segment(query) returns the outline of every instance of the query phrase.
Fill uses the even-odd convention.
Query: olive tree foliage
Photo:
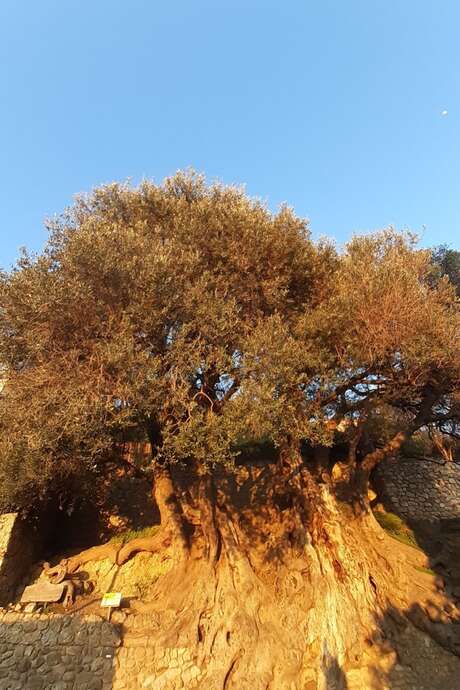
[[[334,444],[330,421],[352,420],[347,439],[356,448],[364,428],[390,408],[398,413],[398,443],[423,425],[435,421],[454,423],[459,414],[459,306],[452,286],[445,277],[433,284],[430,252],[418,250],[412,238],[390,230],[352,240],[341,253],[328,242],[312,243],[306,222],[284,206],[274,215],[259,201],[248,198],[240,188],[207,183],[200,175],[180,173],[157,186],[147,181],[136,188],[112,183],[77,199],[73,207],[49,226],[49,240],[42,255],[23,255],[14,270],[0,277],[0,355],[5,381],[0,403],[0,488],[2,505],[23,506],[59,487],[90,486],[112,458],[118,442],[131,430],[142,430],[152,447],[152,467],[188,462],[204,473],[216,463],[232,464],[241,439],[269,438],[280,447],[293,447],[306,440],[311,447]],[[358,461],[368,469],[379,460],[370,451]]]
[[[418,429],[430,424],[456,425],[460,415],[459,381],[460,365],[460,310],[453,286],[445,276],[432,285],[431,252],[417,249],[415,238],[397,233],[390,229],[373,235],[353,238],[337,259],[321,302],[303,311],[292,330],[296,345],[301,351],[300,361],[310,363],[309,369],[301,369],[307,380],[304,385],[297,386],[295,364],[289,374],[280,373],[291,401],[296,395],[302,406],[309,400],[308,424],[323,427],[326,419],[349,423],[347,434],[351,449],[348,458],[358,471],[367,475],[384,456],[395,451]],[[270,360],[263,363],[275,378],[279,369],[280,351],[273,345]],[[376,429],[386,428],[379,448],[361,443],[369,432],[375,436]],[[281,339],[288,360],[296,349]],[[294,418],[305,419],[300,411]],[[326,443],[334,444],[332,436]]]
[[[49,242],[40,256],[23,255],[14,271],[1,277],[0,353],[6,380],[0,407],[1,488],[6,502],[23,503],[76,475],[83,478],[100,469],[113,454],[114,444],[126,430],[143,428],[158,462],[192,461],[205,464],[231,460],[233,444],[247,422],[238,411],[238,392],[243,384],[245,354],[257,328],[264,332],[267,320],[294,322],[306,305],[319,302],[334,258],[331,248],[312,246],[306,223],[284,207],[274,216],[258,201],[248,199],[240,188],[208,185],[196,174],[179,174],[158,186],[146,182],[136,189],[114,183],[77,199],[74,207],[50,226]]]

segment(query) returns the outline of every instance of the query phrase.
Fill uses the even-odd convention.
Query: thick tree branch
[[[432,407],[438,398],[437,394],[433,389],[429,389],[421,405],[418,413],[406,430],[401,430],[382,447],[366,455],[363,460],[360,468],[362,472],[369,476],[370,472],[386,457],[398,451],[404,442],[413,435],[414,432],[426,424],[429,418]]]

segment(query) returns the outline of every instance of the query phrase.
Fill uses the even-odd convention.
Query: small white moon
[[[444,116],[447,116],[448,115],[448,111],[447,110],[443,110],[441,114]]]

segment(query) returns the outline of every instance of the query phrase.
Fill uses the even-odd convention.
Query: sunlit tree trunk
[[[151,603],[140,608],[155,615],[158,626],[156,642],[159,648],[172,646],[189,650],[200,673],[200,688],[272,690],[315,688],[329,689],[334,679],[351,670],[369,665],[373,656],[366,641],[380,635],[376,621],[382,615],[394,572],[390,563],[377,552],[375,534],[376,526],[371,515],[355,518],[349,509],[339,506],[330,485],[317,485],[304,467],[292,457],[285,458],[274,469],[265,489],[272,492],[273,501],[262,508],[255,498],[250,511],[231,496],[210,477],[204,478],[195,494],[201,518],[194,535],[194,547],[155,585]],[[280,508],[277,504],[280,472],[292,489],[289,506]],[[177,684],[169,687],[181,687],[178,673]]]

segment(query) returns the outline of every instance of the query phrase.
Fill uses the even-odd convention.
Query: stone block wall
[[[443,520],[456,520],[460,518],[460,464],[429,459],[407,458],[386,459],[377,470],[375,477],[375,485],[387,508],[410,520],[436,521]]]
[[[15,513],[0,514],[0,606],[4,606],[13,599],[17,587],[22,578],[36,558],[36,549],[38,541],[30,526]]]

